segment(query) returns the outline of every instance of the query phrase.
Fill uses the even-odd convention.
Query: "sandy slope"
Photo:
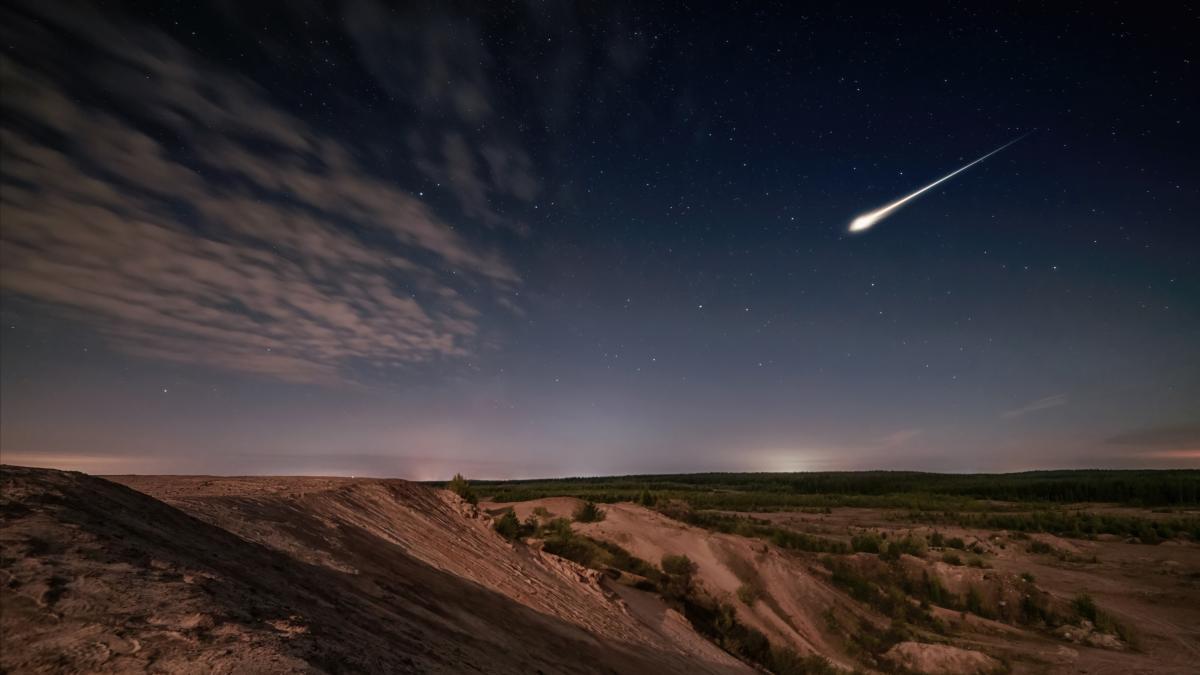
[[[575,524],[576,531],[621,545],[634,555],[656,564],[666,555],[686,555],[697,564],[696,581],[708,595],[734,604],[742,622],[763,632],[773,643],[790,646],[801,654],[819,654],[848,669],[857,665],[841,654],[841,647],[825,633],[825,611],[834,611],[843,616],[861,617],[883,626],[887,622],[848,600],[811,569],[808,561],[757,540],[711,532],[675,521],[655,511],[630,503],[602,505],[607,517],[599,523]],[[549,498],[512,505],[522,519],[540,506],[554,515],[569,515],[579,502],[569,498]],[[748,582],[754,583],[763,590],[761,598],[749,606],[737,600],[737,588]]]
[[[4,467],[0,476],[0,537],[3,573],[0,665],[5,671],[130,672],[153,670],[179,672],[746,672],[747,668],[696,635],[686,624],[641,593],[628,604],[581,567],[504,542],[490,531],[488,519],[447,493],[398,481],[289,478],[234,479],[154,477],[116,478],[169,504],[112,482],[75,473]]]

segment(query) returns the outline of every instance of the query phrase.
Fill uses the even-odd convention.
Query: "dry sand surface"
[[[935,572],[948,589],[961,593],[973,585],[991,596],[990,601],[1020,602],[1015,579],[1027,574],[1062,607],[1081,593],[1087,593],[1106,611],[1132,630],[1137,638],[1136,648],[1097,649],[1065,640],[1053,641],[976,617],[949,613],[948,620],[978,627],[970,637],[978,645],[1011,651],[1014,671],[1118,674],[1141,673],[1200,673],[1200,556],[1200,543],[1173,541],[1150,545],[1127,542],[1118,537],[1102,536],[1094,540],[1069,539],[1047,534],[1031,534],[1029,540],[1012,533],[940,525],[937,529],[946,537],[957,537],[985,551],[986,570],[938,563],[936,553],[924,561],[912,559],[905,562]],[[755,516],[800,531],[849,540],[851,532],[870,530],[898,535],[932,533],[931,527],[905,522],[902,510],[839,508],[828,514],[779,512]],[[1165,516],[1146,509],[1082,504],[1071,506],[1099,513],[1150,518]],[[1036,540],[1071,556],[1074,561],[1030,552],[1029,543]],[[972,556],[959,552],[964,561]]]
[[[1198,673],[1200,660],[1200,544],[1183,542],[1143,545],[1103,537],[1091,542],[1035,533],[1028,541],[1021,535],[942,525],[938,531],[983,551],[984,568],[941,562],[942,550],[931,551],[924,557],[903,556],[898,566],[915,579],[926,573],[962,598],[974,587],[987,609],[1001,619],[1019,606],[1027,586],[1021,575],[1032,575],[1049,604],[1067,613],[1075,596],[1088,592],[1102,609],[1134,632],[1137,645],[1126,644],[1113,635],[1070,627],[1055,633],[932,606],[931,611],[950,628],[950,635],[923,635],[924,643],[912,641],[895,645],[881,659],[880,667],[927,673],[1080,673],[1103,674]],[[708,594],[733,604],[741,621],[765,633],[776,644],[788,645],[801,654],[817,653],[846,668],[861,668],[843,639],[827,626],[830,613],[842,627],[863,621],[885,629],[891,619],[851,600],[833,585],[817,554],[781,550],[763,541],[694,528],[637,505],[623,503],[601,506],[607,516],[599,523],[575,523],[576,531],[618,544],[640,558],[656,563],[666,554],[685,554],[697,564],[697,581]],[[895,537],[913,534],[928,536],[933,528],[905,521],[903,510],[838,508],[829,513],[782,512],[753,514],[759,518],[796,531],[848,542],[854,534],[869,530]],[[560,497],[510,504],[486,504],[493,509],[512,507],[522,519],[541,507],[554,516],[569,516],[581,501]],[[855,554],[839,557],[869,579],[885,575],[887,566],[872,554]],[[737,600],[737,588],[752,579],[763,593],[750,605]],[[1033,539],[1075,557],[1075,562],[1028,551]],[[1098,511],[1142,515],[1151,511],[1102,507]],[[977,556],[955,551],[964,562]]]
[[[810,562],[757,540],[710,532],[680,523],[654,511],[632,504],[616,504],[605,507],[606,517],[602,522],[578,525],[578,530],[596,538],[609,540],[622,546],[638,557],[657,562],[665,555],[686,555],[697,564],[697,581],[709,595],[736,605],[741,621],[765,633],[773,643],[788,645],[803,654],[821,654],[850,669],[854,663],[841,658],[822,630],[825,622],[822,616],[827,609],[871,617],[813,574],[809,567]],[[751,606],[735,601],[739,586],[754,582],[762,591],[762,597]]]
[[[748,668],[702,638],[651,595],[639,594],[633,606],[606,586],[595,572],[504,540],[491,531],[489,518],[449,493],[401,481],[291,478],[114,477],[111,481],[75,473],[4,466],[0,502],[0,543],[4,544],[0,667],[6,672],[435,672],[452,673],[671,672],[704,673],[749,672]]]
[[[489,512],[512,507],[523,520],[535,512],[568,518],[581,503],[566,497],[471,507],[450,492],[392,479],[96,476],[4,466],[0,474],[0,603],[0,672],[96,672],[747,673],[755,671],[698,635],[686,619],[659,598],[526,544],[508,542],[494,532]],[[932,605],[929,610],[946,628],[941,633],[910,626],[911,635],[867,659],[856,641],[859,631],[886,632],[893,620],[836,586],[821,554],[784,550],[764,541],[699,529],[632,503],[604,505],[602,522],[572,524],[575,532],[619,545],[655,565],[666,555],[686,555],[696,563],[696,589],[735,608],[739,621],[801,654],[819,654],[847,670],[943,673],[1196,673],[1200,657],[1200,545],[1183,541],[1157,545],[1033,536],[1063,555],[1034,554],[1025,536],[955,527],[938,528],[982,551],[980,567],[943,562],[940,550],[888,563],[867,552],[837,556],[838,563],[867,579],[928,576],[961,598],[974,590],[988,617]],[[844,541],[868,529],[895,537],[930,534],[929,526],[905,522],[901,512],[878,509],[835,509],[830,513],[757,514],[779,526]],[[1049,606],[1064,612],[1082,591],[1135,634],[1132,643],[1091,625],[1032,628],[1011,619],[1029,587],[1029,574]]]

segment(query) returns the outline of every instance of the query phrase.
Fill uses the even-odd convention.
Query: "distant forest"
[[[472,486],[482,495],[498,501],[518,501],[556,495],[578,496],[609,502],[636,499],[645,490],[664,497],[683,498],[700,508],[723,508],[740,510],[831,505],[890,506],[916,508],[969,508],[967,501],[986,500],[1053,503],[1104,502],[1133,506],[1164,507],[1200,505],[1200,470],[1059,470],[1001,474],[950,474],[892,471],[788,473],[704,473],[501,481],[471,481]]]

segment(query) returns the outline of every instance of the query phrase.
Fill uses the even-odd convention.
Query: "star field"
[[[395,5],[362,0],[270,8],[253,3],[186,6],[162,3],[60,6],[20,2],[3,10],[3,196],[0,235],[2,446],[6,461],[106,472],[257,473],[504,477],[672,471],[904,468],[953,471],[1080,467],[1195,466],[1200,462],[1200,184],[1195,12],[1183,7],[914,8],[853,6],[801,10],[787,3],[709,8],[638,4]],[[846,232],[854,217],[899,199],[1026,132],[1030,136],[929,191],[859,235]]]

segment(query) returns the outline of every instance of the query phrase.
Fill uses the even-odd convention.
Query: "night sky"
[[[344,4],[234,2],[7,6],[2,12],[2,447],[3,461],[108,473],[242,473],[505,477],[723,470],[775,471],[879,468],[951,471],[1200,466],[1200,19],[1191,4],[1012,4],[1006,8],[836,6],[826,11],[752,2],[720,10],[667,3],[443,3],[397,8],[364,0]],[[913,200],[867,231],[849,234],[852,219],[911,193],[1025,133],[1025,138]]]

